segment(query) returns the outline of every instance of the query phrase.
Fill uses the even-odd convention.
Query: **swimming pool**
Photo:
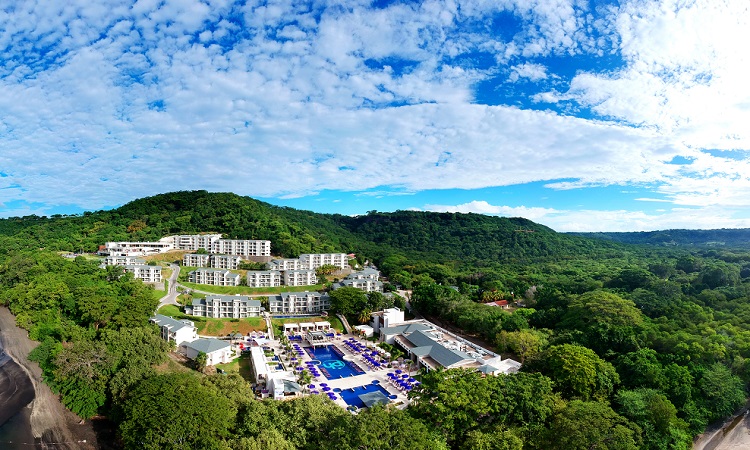
[[[358,408],[366,407],[359,397],[361,395],[372,392],[379,391],[387,397],[391,396],[388,391],[379,385],[373,384],[367,384],[367,385],[344,389],[337,393],[348,405],[357,407]]]
[[[343,359],[343,354],[340,349],[332,345],[313,348],[305,346],[305,349],[312,359],[320,361],[319,368],[322,373],[329,379],[337,379],[359,375],[365,372],[355,364]]]

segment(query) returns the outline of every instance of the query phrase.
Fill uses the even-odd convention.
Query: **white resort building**
[[[205,284],[219,286],[240,286],[241,276],[228,270],[216,269],[210,269],[202,268],[189,272],[188,277],[190,282],[198,284]]]
[[[499,355],[492,352],[440,328],[425,320],[416,320],[393,324],[380,329],[380,340],[401,347],[407,354],[411,360],[417,363],[418,368],[423,368],[428,371],[444,368],[461,368],[481,370],[485,374],[511,373],[516,372],[520,369],[521,363],[511,359],[504,359]]]
[[[251,287],[277,287],[281,285],[281,272],[275,270],[261,271],[251,271],[247,271],[247,285]]]
[[[348,256],[344,253],[324,253],[320,254],[301,254],[299,258],[302,264],[307,264],[307,268],[311,269],[315,269],[324,265],[331,265],[343,269],[348,266]]]
[[[156,324],[160,329],[161,337],[168,342],[174,341],[177,347],[186,342],[190,342],[198,339],[197,330],[193,322],[185,319],[179,320],[159,314],[157,314],[149,320]]]
[[[160,241],[158,242],[106,242],[104,246],[100,246],[99,255],[117,256],[141,256],[162,253],[174,249],[173,243],[166,241]]]
[[[283,274],[283,284],[287,286],[309,286],[317,284],[317,278],[314,270],[286,270],[282,272]]]
[[[311,314],[321,312],[330,308],[330,296],[316,292],[306,292],[282,292],[281,294],[268,297],[269,303],[269,312],[273,314]]]
[[[132,273],[135,278],[147,283],[158,283],[162,282],[162,270],[161,266],[142,265],[126,265],[122,266],[127,273]]]
[[[211,255],[207,254],[185,254],[183,257],[183,265],[190,267],[210,267],[210,261]]]
[[[186,314],[196,316],[214,318],[234,318],[238,319],[250,317],[258,317],[261,313],[261,301],[249,299],[247,296],[236,295],[232,296],[226,295],[208,295],[204,298],[198,299],[194,299],[191,305],[185,307]]]
[[[135,256],[122,256],[110,255],[103,259],[103,261],[100,267],[113,266],[138,265],[145,265],[146,261],[142,259]]]

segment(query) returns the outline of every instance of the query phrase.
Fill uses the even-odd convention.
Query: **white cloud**
[[[294,198],[325,190],[373,191],[372,195],[407,195],[424,189],[468,189],[544,181],[554,190],[606,185],[654,184],[655,195],[682,206],[743,206],[750,191],[748,162],[705,154],[701,148],[748,148],[750,97],[744,78],[748,61],[743,45],[748,32],[747,13],[731,2],[696,1],[685,5],[641,1],[624,3],[620,8],[597,7],[575,0],[538,1],[514,0],[397,2],[383,9],[370,9],[370,2],[295,2],[169,1],[105,2],[79,1],[58,4],[22,2],[7,9],[9,20],[0,34],[0,162],[0,201],[78,205],[91,210],[174,189],[205,189],[268,197]],[[558,90],[538,93],[535,100],[579,103],[613,122],[512,107],[474,104],[476,84],[499,74],[510,74],[511,81],[546,82]],[[617,71],[580,71],[567,90],[543,57],[570,58],[608,54],[617,48],[627,64]],[[498,30],[489,25],[499,16],[515,16],[518,28]],[[488,69],[465,63],[478,52],[490,53]],[[668,164],[677,155],[690,159],[686,165]],[[525,214],[548,214],[531,208]]]
[[[750,218],[737,217],[736,210],[712,207],[698,208],[677,208],[657,211],[658,214],[628,210],[558,210],[553,208],[496,206],[482,200],[475,201],[457,205],[425,205],[421,210],[440,212],[476,213],[509,217],[523,217],[550,227],[559,232],[638,231],[649,231],[682,228],[708,229],[727,228],[750,228]]]
[[[537,81],[545,79],[548,77],[547,68],[541,64],[527,63],[516,65],[511,67],[511,74],[508,79],[512,82],[515,82],[522,78],[525,78],[531,81]]]

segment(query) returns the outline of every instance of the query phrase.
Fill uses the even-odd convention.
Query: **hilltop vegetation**
[[[100,211],[73,217],[15,218],[0,221],[0,301],[9,306],[33,337],[43,342],[35,356],[68,406],[81,415],[106,414],[119,425],[126,448],[135,448],[150,436],[157,448],[176,448],[183,444],[203,448],[406,448],[499,449],[689,449],[693,435],[702,431],[709,422],[726,417],[743,403],[750,378],[750,252],[741,246],[699,247],[633,245],[562,234],[524,219],[403,211],[350,217],[279,208],[245,197],[200,191],[166,194],[135,201],[113,211]],[[274,254],[290,257],[306,252],[345,251],[375,262],[392,283],[413,289],[413,304],[424,313],[464,330],[525,362],[523,374],[488,378],[461,370],[423,374],[423,386],[412,393],[416,405],[402,413],[379,409],[354,417],[318,398],[279,404],[254,401],[241,380],[157,373],[156,368],[165,353],[146,321],[154,305],[153,295],[137,281],[98,269],[85,259],[65,260],[49,251],[94,251],[103,241],[158,239],[166,234],[220,232],[229,237],[272,240]],[[191,402],[163,417],[151,412],[171,406],[176,382],[191,387],[195,403],[208,396],[219,398],[219,419],[202,434],[188,433],[190,422],[177,427],[174,418],[192,414]],[[511,312],[482,303],[503,299],[528,306]],[[357,317],[368,302],[349,302],[345,313]],[[152,352],[132,356],[128,348],[154,348]],[[724,242],[737,242],[730,231],[723,229]]]

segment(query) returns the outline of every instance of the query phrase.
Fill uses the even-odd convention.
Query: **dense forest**
[[[344,449],[404,448],[485,450],[498,449],[690,449],[692,437],[712,422],[729,416],[745,402],[750,374],[750,252],[727,237],[721,247],[640,245],[562,234],[524,219],[419,212],[371,213],[357,217],[318,214],[273,206],[245,197],[200,191],[166,194],[135,201],[117,209],[63,217],[29,217],[0,220],[0,300],[16,314],[18,323],[42,343],[33,356],[70,409],[85,418],[103,414],[116,424],[123,448]],[[56,251],[93,251],[105,241],[157,239],[171,233],[220,232],[229,237],[272,240],[274,254],[292,257],[304,252],[345,251],[375,262],[392,283],[413,289],[412,303],[419,311],[482,338],[525,364],[520,374],[486,378],[461,369],[421,374],[422,386],[411,393],[413,405],[404,411],[379,407],[354,416],[318,396],[281,403],[254,400],[247,384],[239,378],[173,372],[164,367],[166,348],[147,321],[157,303],[149,288],[113,270],[103,271],[84,258],[64,259]],[[336,301],[335,308],[354,316],[372,304]],[[503,298],[520,307],[510,312],[483,304]]]

